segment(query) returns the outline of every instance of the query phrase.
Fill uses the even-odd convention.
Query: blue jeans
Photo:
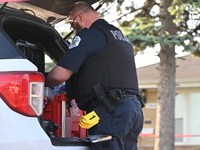
[[[104,105],[101,105],[93,109],[97,114],[100,118],[100,120],[99,124],[98,124],[93,127],[89,129],[89,135],[102,134],[109,134],[113,136],[112,140],[105,141],[91,144],[92,150],[137,150],[137,144],[138,136],[141,131],[143,127],[144,117],[143,119],[143,114],[139,100],[138,101],[135,97],[133,98],[125,98],[123,103],[121,105],[117,106],[115,111],[112,113],[107,112],[107,111]]]

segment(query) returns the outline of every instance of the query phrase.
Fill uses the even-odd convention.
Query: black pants
[[[107,112],[106,107],[105,109],[104,105],[100,105],[97,107],[93,109],[98,115],[100,118],[100,122],[89,130],[89,135],[100,134],[110,134],[113,136],[112,140],[100,142],[98,143],[93,143],[91,144],[92,150],[137,150],[137,144],[138,136],[141,131],[143,127],[143,113],[139,101],[135,97],[133,98],[125,98],[123,103],[121,105],[117,106],[115,111],[112,113]]]

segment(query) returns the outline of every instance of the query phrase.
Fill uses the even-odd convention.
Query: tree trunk
[[[160,80],[158,86],[158,100],[157,111],[156,124],[156,128],[155,132],[156,134],[155,145],[154,150],[174,150],[174,146],[175,120],[175,90],[176,82],[175,84],[176,70],[175,52],[175,48],[173,45],[172,47],[165,45],[161,45],[161,49],[159,55],[160,59],[159,70],[160,76]],[[172,21],[174,17],[170,15],[167,9],[171,4],[174,0],[161,0],[161,9],[160,20],[163,26],[164,26],[161,31],[161,35],[166,34],[176,35],[176,28]]]

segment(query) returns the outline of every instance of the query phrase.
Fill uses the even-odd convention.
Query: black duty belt
[[[128,98],[132,99],[137,98],[137,93],[133,93],[128,91],[122,90],[123,98]]]
[[[145,107],[144,99],[142,95],[141,96],[140,92],[133,92],[135,93],[128,91],[123,91],[122,89],[122,91],[124,95],[125,96],[130,98],[132,95],[136,96],[137,100],[139,100],[140,103],[142,108]],[[128,96],[129,95],[131,96]]]
[[[138,97],[137,96],[132,94],[123,94],[123,98],[127,98],[135,100],[133,99]]]
[[[97,99],[90,101],[90,102],[87,107],[87,111],[90,111],[94,108],[98,106],[103,104],[103,101],[98,99]],[[129,91],[122,90],[122,94],[123,98],[128,98],[133,100],[136,99],[138,100],[138,96],[136,95],[139,93],[133,93]]]
[[[103,104],[104,103],[100,100],[97,99],[90,101],[87,107],[87,111],[90,111],[94,108],[98,106]]]

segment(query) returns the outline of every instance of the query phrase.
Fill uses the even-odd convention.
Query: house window
[[[199,144],[200,138],[199,134],[200,136],[200,119],[198,119],[200,114],[200,93],[187,93],[183,94],[179,94],[176,96],[175,107],[175,134],[180,134],[185,136],[176,138],[175,139],[176,144],[197,145]]]
[[[189,97],[188,110],[189,110],[188,117],[188,133],[192,135],[200,135],[200,121],[199,117],[200,113],[200,93],[191,93],[190,95],[189,93]],[[189,138],[188,139],[188,143],[194,144],[198,143],[199,145],[200,137],[191,137]]]
[[[183,134],[183,118],[179,118],[175,119],[175,134],[178,135],[178,134],[181,135]],[[175,142],[183,142],[183,137],[176,137],[175,140]]]
[[[183,124],[184,114],[185,116],[184,111],[184,103],[185,105],[184,95],[180,94],[179,93],[176,97],[175,106],[175,132],[176,136],[178,134],[182,135],[180,134],[183,134]],[[175,140],[175,142],[183,142],[183,137],[176,137]]]

